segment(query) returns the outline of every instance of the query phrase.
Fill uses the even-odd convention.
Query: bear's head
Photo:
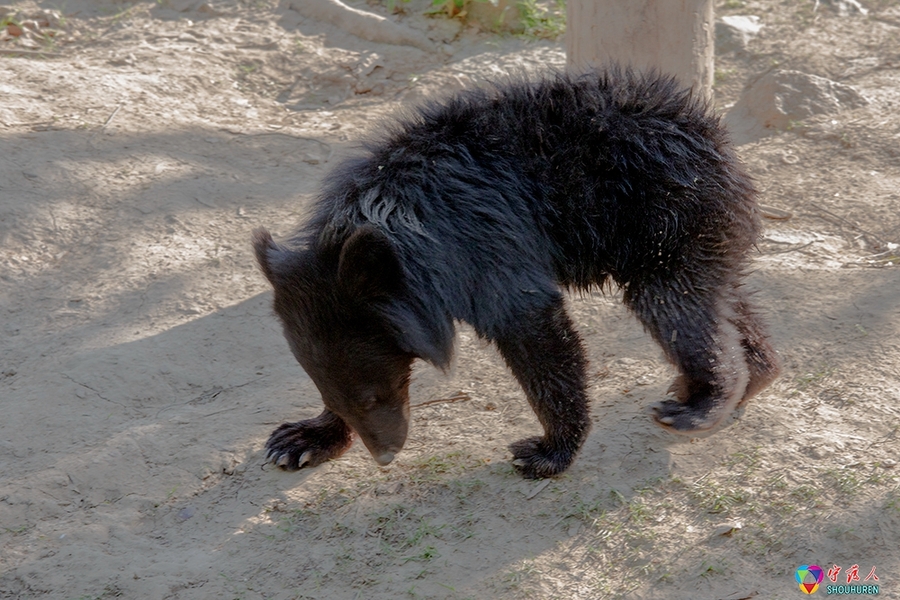
[[[319,390],[326,408],[340,417],[358,434],[376,461],[382,465],[389,464],[405,444],[409,423],[409,381],[414,358],[422,358],[440,367],[449,364],[452,339],[421,314],[407,289],[398,255],[389,239],[374,226],[363,226],[355,231],[337,248],[296,251],[278,246],[266,230],[254,231],[253,242],[258,262],[274,289],[274,308],[284,327],[284,333],[292,352]]]

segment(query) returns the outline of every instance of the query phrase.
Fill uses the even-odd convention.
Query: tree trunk
[[[707,98],[711,98],[714,66],[714,25],[713,0],[568,0],[566,48],[568,66],[579,70],[614,62],[642,69],[654,67],[667,74],[675,75],[683,84],[692,86]]]

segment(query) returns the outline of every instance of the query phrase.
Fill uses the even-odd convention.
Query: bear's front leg
[[[562,298],[557,298],[552,304],[516,318],[495,340],[500,351],[525,393],[544,430],[544,435],[515,442],[509,447],[514,457],[513,465],[525,477],[531,479],[550,477],[560,474],[570,466],[588,434],[591,424],[585,386],[586,361],[581,341],[565,312]]]
[[[314,467],[330,459],[340,457],[353,443],[353,431],[340,417],[326,409],[317,418],[291,423],[282,424],[272,433],[266,444],[267,460],[286,470],[295,470],[305,467]]]

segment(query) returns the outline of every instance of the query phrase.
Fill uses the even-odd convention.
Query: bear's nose
[[[392,462],[395,456],[393,452],[386,452],[374,457],[375,461],[381,466],[385,466]]]

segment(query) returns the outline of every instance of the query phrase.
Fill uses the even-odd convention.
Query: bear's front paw
[[[566,470],[571,464],[574,459],[574,453],[570,451],[556,450],[549,448],[545,439],[541,437],[534,437],[518,441],[508,446],[514,457],[512,464],[521,475],[528,479],[538,479],[556,476]]]
[[[716,427],[725,415],[720,411],[699,408],[684,404],[676,400],[665,400],[652,405],[653,417],[657,424],[676,433],[687,434],[692,434],[704,432]]]
[[[314,467],[330,459],[340,456],[351,446],[353,439],[351,430],[340,421],[323,422],[322,416],[315,419],[283,424],[272,433],[266,444],[266,460],[283,469],[291,471],[306,467]]]

